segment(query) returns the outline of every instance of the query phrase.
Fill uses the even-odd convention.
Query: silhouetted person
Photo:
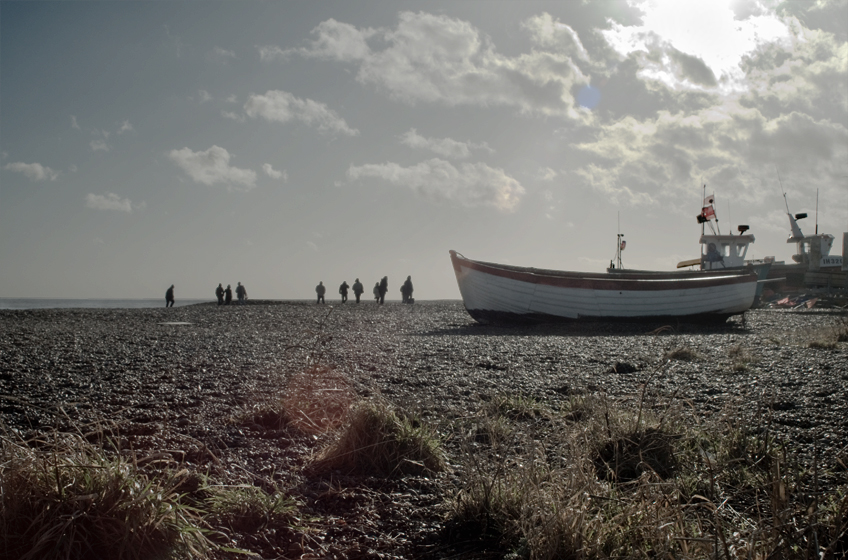
[[[165,298],[166,300],[166,307],[173,307],[174,303],[174,285],[171,285],[166,292]]]
[[[411,279],[411,276],[408,276],[406,280],[400,289],[402,296],[402,303],[412,303],[412,299],[413,287]]]
[[[379,303],[382,304],[384,303],[385,296],[388,290],[388,280],[386,275],[381,280],[379,284],[379,290],[380,296]]]
[[[348,298],[348,294],[349,286],[346,282],[347,281],[343,281],[339,288],[339,293],[341,296],[341,301],[343,305],[346,302]]]
[[[373,293],[376,303],[379,304],[380,302],[380,284],[378,281],[375,285],[373,289]]]
[[[321,303],[325,303],[324,298],[325,293],[326,289],[321,280],[315,289],[317,294],[317,299],[316,304]]]
[[[217,298],[218,305],[223,305],[224,301],[224,290],[221,283],[220,282],[218,286],[215,290],[215,294]]]
[[[236,290],[236,294],[238,299],[238,303],[242,306],[247,298],[247,294],[246,289],[239,281]]]
[[[225,305],[229,305],[232,301],[232,290],[230,285],[228,285],[225,291]]]
[[[356,299],[356,303],[360,303],[360,296],[364,291],[364,287],[357,277],[352,287]]]

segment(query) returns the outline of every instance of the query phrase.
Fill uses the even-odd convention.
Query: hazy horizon
[[[842,234],[848,224],[848,0],[789,1],[612,0],[608,2],[416,1],[317,2],[35,2],[0,2],[0,298],[103,299],[156,299],[173,283],[177,299],[212,299],[215,286],[243,283],[252,299],[309,300],[321,280],[333,299],[339,283],[361,279],[367,296],[380,277],[389,276],[389,299],[398,299],[401,282],[411,274],[417,300],[460,299],[448,252],[452,248],[473,259],[564,270],[601,271],[614,256],[618,229],[626,235],[625,267],[665,270],[699,255],[697,216],[704,196],[714,194],[722,233],[747,223],[756,239],[747,257],[792,261],[786,210],[809,213],[801,229],[835,235],[832,254],[842,254]]]

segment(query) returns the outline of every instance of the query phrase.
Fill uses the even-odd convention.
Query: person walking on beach
[[[388,290],[388,280],[386,275],[381,280],[379,284],[379,288],[380,296],[379,303],[382,304],[384,303],[385,296]]]
[[[171,285],[166,292],[165,298],[166,300],[166,307],[173,307],[174,303],[174,285]]]
[[[218,305],[223,305],[224,301],[224,290],[221,283],[220,282],[218,286],[215,290],[215,294],[217,298]]]
[[[236,293],[239,305],[244,305],[247,298],[247,294],[246,289],[239,281],[236,289]]]
[[[324,296],[326,289],[321,280],[316,287],[315,290],[317,294],[317,299],[316,304],[325,303]]]
[[[364,287],[357,277],[352,287],[356,300],[356,304],[360,303],[360,297],[364,291]]]
[[[225,299],[224,303],[225,305],[229,305],[231,303],[232,299],[232,292],[231,285],[228,285],[224,293],[225,293]]]
[[[340,285],[339,292],[341,296],[341,301],[343,305],[347,300],[348,298],[348,293],[349,285],[345,282],[347,281],[342,281],[344,282]]]
[[[380,283],[376,282],[374,287],[373,289],[373,293],[376,303],[379,304],[380,302]]]
[[[411,279],[411,276],[408,276],[406,280],[402,286],[400,290],[402,295],[402,299],[403,303],[411,303],[415,300],[412,299],[413,287]]]

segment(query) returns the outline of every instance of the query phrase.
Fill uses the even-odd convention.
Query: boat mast
[[[622,269],[622,261],[621,256],[622,242],[623,234],[620,233],[620,210],[617,215],[617,231],[618,229],[617,238],[616,262],[618,269]]]
[[[819,189],[817,188],[816,209],[816,220],[815,231],[815,235],[818,235],[818,213],[819,193]]]

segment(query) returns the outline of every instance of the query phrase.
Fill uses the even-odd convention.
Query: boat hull
[[[733,315],[741,314],[753,305],[757,285],[757,275],[750,272],[713,274],[702,272],[638,273],[597,274],[557,271],[503,265],[470,260],[451,250],[451,258],[464,304],[470,315],[480,323],[525,321],[628,320],[675,318],[722,321]]]

